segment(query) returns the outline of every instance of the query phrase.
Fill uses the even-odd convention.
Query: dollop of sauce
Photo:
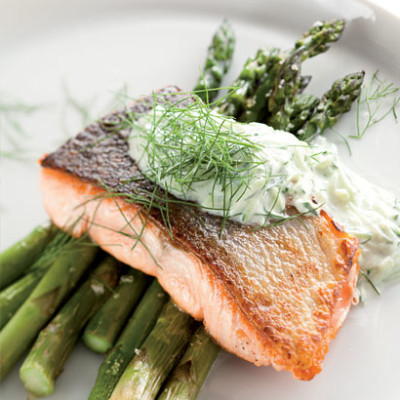
[[[396,196],[365,180],[346,168],[340,161],[335,145],[320,137],[312,144],[300,141],[290,133],[273,129],[267,125],[256,123],[242,124],[226,117],[219,128],[234,133],[257,145],[252,154],[256,162],[250,169],[242,168],[238,171],[237,178],[229,181],[229,185],[224,185],[212,177],[194,182],[190,187],[183,188],[173,176],[164,175],[156,182],[163,188],[180,199],[195,202],[205,211],[215,215],[225,216],[240,223],[258,226],[267,226],[275,221],[283,221],[290,216],[285,213],[288,206],[294,206],[300,215],[309,215],[318,213],[321,208],[325,209],[336,221],[343,225],[346,231],[355,235],[360,239],[361,254],[360,268],[374,284],[395,279],[400,277],[400,201]],[[169,137],[168,123],[158,123],[154,126],[154,115],[142,115],[136,123],[141,128],[133,131],[130,137],[130,154],[144,174],[150,179],[154,178],[154,170],[159,166],[153,157],[150,161],[152,144],[146,140],[146,132],[153,131],[153,140],[162,141]],[[185,140],[192,145],[192,136],[188,133]],[[226,198],[230,198],[228,211],[226,207]],[[175,157],[174,150],[171,145],[171,157]],[[244,178],[246,182],[246,189],[242,189]],[[161,107],[155,114],[164,112]]]

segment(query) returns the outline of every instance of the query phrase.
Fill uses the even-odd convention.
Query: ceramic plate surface
[[[314,76],[308,92],[322,94],[336,78],[364,68],[368,80],[377,68],[381,76],[399,85],[400,55],[400,19],[364,1],[271,1],[257,0],[235,1],[132,1],[124,0],[54,1],[50,0],[22,1],[1,0],[0,9],[0,105],[21,102],[40,106],[36,112],[29,114],[13,114],[7,119],[0,115],[2,151],[12,150],[11,140],[21,147],[17,154],[28,160],[24,162],[8,159],[1,160],[1,249],[21,238],[46,217],[41,201],[38,178],[39,167],[34,160],[44,153],[53,150],[68,137],[74,134],[91,118],[95,118],[115,107],[117,94],[124,88],[131,96],[136,97],[168,84],[175,84],[191,90],[203,63],[206,49],[214,31],[223,18],[230,18],[237,35],[237,45],[234,64],[225,82],[229,84],[239,72],[244,61],[262,45],[288,48],[316,20],[337,17],[346,17],[347,27],[343,38],[326,53],[305,63],[303,72]],[[294,381],[288,372],[277,372],[271,368],[258,368],[226,353],[219,356],[201,392],[199,400],[324,399],[377,399],[394,400],[400,398],[400,283],[386,286],[381,297],[372,294],[365,305],[354,307],[326,356],[323,372],[309,382]],[[369,130],[362,141],[350,140],[352,157],[337,134],[329,134],[330,138],[338,143],[342,157],[349,166],[367,178],[400,195],[400,124],[396,125],[391,117]],[[79,345],[66,364],[50,400],[69,400],[86,399],[94,382],[102,357],[94,354]],[[17,367],[0,386],[0,397],[5,400],[23,400],[27,396],[19,380]],[[346,137],[355,130],[355,109],[337,124],[337,131]],[[21,122],[22,130],[12,126],[13,121]],[[88,110],[89,115],[78,111]]]

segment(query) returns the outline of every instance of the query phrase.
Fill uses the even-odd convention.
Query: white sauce
[[[233,197],[228,218],[247,224],[261,225],[266,224],[271,216],[278,218],[287,216],[284,211],[288,205],[294,206],[300,213],[318,212],[319,207],[326,209],[347,231],[359,236],[362,253],[359,266],[375,284],[400,277],[400,202],[394,195],[368,182],[350,171],[340,163],[335,146],[321,137],[312,145],[300,141],[290,133],[275,130],[261,123],[240,124],[228,119],[223,129],[231,129],[260,145],[260,150],[255,151],[255,156],[264,162],[252,170],[248,190]],[[212,214],[221,215],[224,202],[223,191],[212,179],[194,183],[190,190],[184,192],[176,181],[166,177],[159,184],[179,198],[196,202]],[[133,132],[130,139],[130,154],[145,174],[149,169],[148,152],[143,150],[147,143],[143,134]],[[151,118],[144,116],[137,123],[146,130],[152,129]],[[163,124],[155,133],[163,136]]]

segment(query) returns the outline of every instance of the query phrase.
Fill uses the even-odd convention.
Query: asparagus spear
[[[40,280],[44,273],[44,271],[37,270],[30,273],[24,276],[20,279],[5,289],[0,293],[0,328],[1,330],[4,326],[28,297],[35,287]]]
[[[328,44],[339,40],[345,28],[345,21],[340,19],[341,20],[332,20],[323,22],[319,21],[313,24],[309,31],[304,34],[295,44],[294,51],[300,48],[304,49],[303,56],[302,54],[303,61],[310,58],[327,51],[329,48]]]
[[[51,223],[46,225],[38,226],[26,237],[13,245],[0,254],[0,289],[2,289],[16,280],[34,263],[50,240],[55,236],[57,230]]]
[[[220,350],[219,346],[215,344],[205,330],[204,326],[200,326],[194,334],[184,355],[178,365],[173,371],[160,396],[157,397],[157,400],[195,400],[201,388],[214,361]]]
[[[305,75],[307,76],[299,76],[299,81],[298,94],[300,94],[303,92],[310,82],[312,78],[310,75]]]
[[[294,52],[291,52],[289,56],[285,58],[276,72],[275,76],[272,76],[274,82],[273,87],[268,97],[268,114],[273,115],[278,111],[286,104],[292,101],[296,93],[298,92],[300,84],[300,79],[301,63],[304,53],[304,49],[301,48]]]
[[[47,396],[53,393],[55,380],[62,371],[63,366],[78,339],[80,333],[83,327],[89,319],[110,295],[118,280],[118,274],[117,261],[110,257],[106,257],[63,307],[51,322],[42,330],[28,356],[20,369],[20,377],[27,391],[37,397]]]
[[[97,312],[90,321],[84,331],[83,339],[88,348],[96,352],[104,353],[112,347],[123,326],[126,322],[133,309],[138,302],[148,283],[148,280],[144,274],[130,267],[128,272],[121,276],[119,284],[113,294],[101,308]]]
[[[5,289],[0,294],[0,328],[2,328],[29,296],[33,290],[50,266],[53,260],[61,253],[66,254],[70,248],[80,240],[70,236],[69,234],[58,230],[55,236],[46,247],[34,264],[29,266],[24,276]]]
[[[297,132],[311,116],[321,100],[318,97],[310,94],[301,94],[296,96],[295,96],[294,100],[288,113],[288,120],[283,129],[293,133]]]
[[[276,74],[274,87],[268,99],[268,112],[269,116],[266,120],[269,125],[273,125],[273,119],[281,120],[280,124],[284,126],[288,124],[289,118],[286,111],[290,109],[290,105],[296,95],[305,89],[306,80],[300,76],[301,63],[307,59],[315,56],[328,50],[328,44],[337,41],[343,32],[345,24],[343,20],[334,20],[326,22],[318,22],[313,25],[310,30],[303,35],[296,43],[293,49],[290,51],[281,67]]]
[[[269,97],[274,87],[275,78],[285,61],[285,57],[278,48],[273,48],[268,51],[268,57],[265,58],[265,68],[262,75],[260,77],[258,83],[255,84],[253,90],[246,93],[246,98],[243,103],[243,107],[237,118],[243,122],[258,122],[263,120],[264,115],[266,115],[267,111],[266,105]]]
[[[154,399],[173,366],[177,357],[187,343],[190,337],[190,332],[191,318],[186,314],[178,310],[171,300],[166,305],[154,328],[144,342],[138,353],[132,360],[124,372],[111,395],[110,400],[125,400]]]
[[[318,22],[296,42],[294,48],[285,53],[281,53],[280,58],[275,64],[273,68],[266,69],[265,74],[261,79],[258,88],[255,90],[254,99],[249,99],[245,108],[239,119],[245,122],[254,122],[254,121],[270,123],[269,119],[279,112],[281,114],[281,118],[285,117],[284,107],[292,101],[295,95],[303,91],[309,82],[310,77],[300,77],[301,63],[307,59],[315,56],[328,50],[328,44],[338,40],[343,32],[344,26],[344,20],[336,20],[326,22]]]
[[[223,77],[228,71],[231,65],[234,50],[235,40],[233,29],[228,21],[224,21],[214,35],[210,46],[208,50],[206,62],[202,76],[199,78],[194,90],[201,99],[205,102],[212,102],[218,93],[218,89],[221,85]]]
[[[284,109],[279,111],[270,118],[269,125],[275,129],[279,129],[294,133],[298,131],[313,114],[320,101],[318,97],[308,94],[300,94],[295,96],[292,103],[285,106]]]
[[[234,90],[220,102],[218,110],[219,113],[232,116],[238,118],[242,113],[245,108],[250,106],[245,102],[252,101],[250,105],[257,103],[253,98],[255,92],[258,86],[268,72],[281,59],[279,49],[273,49],[269,50],[265,49],[259,49],[254,57],[248,59],[238,77],[233,84]]]
[[[268,50],[260,49],[254,58],[250,58],[246,63],[238,78],[232,86],[238,88],[223,100],[218,110],[220,113],[233,116],[244,122],[265,121],[267,115],[277,108],[274,98],[283,99],[288,95],[292,99],[296,93],[303,91],[309,81],[309,77],[299,77],[300,63],[308,58],[313,57],[325,51],[329,48],[328,44],[339,39],[344,29],[344,23],[341,19],[333,21],[317,23],[297,41],[294,47],[291,51],[284,53],[275,48]],[[293,82],[291,86],[293,90],[287,89],[280,79],[283,76],[290,77],[289,82]]]
[[[342,114],[349,111],[354,100],[359,96],[365,73],[363,71],[347,75],[343,78],[336,80],[329,91],[324,94],[314,114],[297,133],[300,140],[309,141],[316,136],[322,133],[326,129],[334,126],[334,125]]]
[[[95,384],[91,392],[89,400],[108,400],[126,367],[132,359],[135,353],[135,349],[139,348],[153,327],[168,297],[159,284],[155,279],[146,292],[114,347],[106,357],[99,369]]]
[[[68,254],[60,254],[53,263],[34,290],[17,312],[0,332],[0,346],[2,353],[2,357],[0,361],[0,381],[6,376],[12,367],[19,359],[40,330],[51,317],[57,308],[70,292],[83,274],[95,256],[97,249],[90,242],[83,242],[70,249]]]

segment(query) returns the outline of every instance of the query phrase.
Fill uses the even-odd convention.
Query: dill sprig
[[[6,102],[0,102],[0,112],[9,114],[12,113],[17,113],[30,114],[38,110],[44,106],[42,105],[31,104],[19,101],[15,101],[17,102],[4,103]]]
[[[250,137],[233,129],[233,124],[239,124],[229,117],[220,115],[191,92],[168,93],[154,93],[151,99],[142,99],[147,105],[144,112],[134,112],[129,107],[105,121],[99,121],[105,132],[104,136],[93,142],[89,147],[94,147],[111,135],[127,130],[128,139],[140,138],[142,142],[142,154],[148,158],[148,167],[128,180],[121,182],[119,188],[110,188],[103,182],[98,182],[105,190],[82,203],[82,207],[88,202],[109,198],[114,201],[124,221],[124,226],[114,231],[132,239],[132,250],[140,243],[150,253],[142,239],[146,225],[155,210],[160,217],[170,237],[173,238],[173,226],[170,219],[171,210],[181,206],[197,208],[206,212],[222,214],[221,229],[222,234],[229,217],[237,217],[231,213],[232,206],[244,196],[250,186],[253,170],[266,161],[258,159],[257,151],[262,149],[261,145],[252,141]],[[277,214],[273,212],[281,194],[280,188],[270,210],[265,209],[263,224],[254,228],[259,229],[280,225],[289,220],[315,213],[320,206],[302,213],[287,215]],[[211,206],[200,205],[186,196],[189,191],[209,180],[213,181]],[[129,219],[120,206],[119,200],[138,206],[139,210],[133,218]],[[281,182],[278,177],[267,173],[265,177],[264,188],[278,187]],[[222,205],[213,198],[223,195]],[[99,226],[95,218],[91,218],[91,224]],[[140,168],[140,156],[136,160]],[[126,184],[130,191],[123,190]],[[142,186],[139,181],[147,181]],[[136,181],[137,185],[128,185]],[[149,185],[148,180],[154,184]],[[285,214],[285,208],[281,212]]]
[[[233,203],[241,199],[247,190],[252,176],[252,170],[263,162],[256,157],[256,152],[261,146],[251,141],[246,135],[237,133],[233,128],[234,119],[214,113],[209,106],[191,93],[188,97],[181,98],[175,102],[169,102],[153,93],[153,112],[145,116],[151,126],[143,126],[138,119],[138,114],[127,120],[132,129],[131,138],[140,138],[143,143],[143,156],[147,158],[148,164],[146,170],[142,172],[148,179],[157,185],[162,187],[165,193],[163,203],[167,204],[169,200],[169,194],[173,194],[186,200],[190,200],[189,191],[198,189],[202,183],[212,180],[211,206],[208,210],[221,211],[223,215],[222,230],[225,225]],[[214,198],[222,193],[223,197],[222,206],[217,204]]]
[[[352,152],[350,144],[348,139],[342,134],[337,130],[335,128],[331,127],[330,130],[332,132],[338,136],[344,143],[347,149],[349,156],[352,156]]]
[[[33,104],[20,101],[9,101],[11,102],[0,101],[0,129],[9,150],[0,150],[1,157],[11,159],[22,161],[28,161],[27,151],[22,145],[30,136],[26,131],[23,125],[23,119],[28,116],[31,115],[45,107],[45,104]]]
[[[51,229],[56,229],[56,233],[54,237],[44,249],[38,259],[29,267],[28,272],[31,272],[36,270],[47,269],[52,262],[59,256],[63,254],[67,254],[70,250],[82,246],[97,246],[96,244],[88,240],[88,232],[78,237],[73,236],[72,234],[75,228],[82,218],[80,215],[73,223],[67,224],[60,230],[53,225]]]
[[[364,271],[360,269],[360,274],[368,283],[376,293],[377,295],[381,295],[381,293],[379,289],[374,283],[368,275],[368,272],[364,272]]]
[[[170,219],[171,205],[173,209],[180,206],[197,208],[203,211],[221,215],[221,234],[224,229],[228,219],[240,217],[232,212],[233,206],[243,198],[251,185],[255,169],[266,162],[258,157],[258,152],[263,147],[233,126],[239,124],[229,117],[218,114],[191,92],[153,93],[152,99],[144,99],[151,111],[134,112],[128,108],[118,115],[105,137],[127,129],[127,134],[132,146],[138,146],[134,157],[142,173],[121,183],[119,188],[109,188],[102,182],[98,182],[106,191],[91,200],[97,200],[103,197],[120,198],[141,208],[142,230],[130,233],[136,246],[141,240],[144,228],[152,212],[156,209],[168,232],[169,236],[173,238],[173,231]],[[316,213],[317,207],[302,213],[286,215],[285,206],[277,215],[274,209],[282,195],[279,186],[282,182],[281,177],[266,172],[264,179],[263,190],[278,189],[273,191],[275,198],[270,208],[264,207],[263,222],[256,229],[279,225],[291,219]],[[201,191],[207,186],[210,199],[206,205],[196,202],[196,193]],[[153,185],[141,185],[140,181],[151,181]],[[128,193],[124,189],[125,184],[129,189]]]
[[[91,113],[91,108],[93,104],[94,100],[93,98],[89,100],[80,100],[75,96],[71,95],[70,90],[66,82],[62,82],[62,89],[65,100],[66,107],[70,107],[81,119],[82,127],[85,127],[92,120]]]
[[[128,83],[123,83],[119,90],[109,90],[107,96],[101,95],[105,100],[104,104],[97,101],[100,96],[98,93],[85,98],[79,97],[71,92],[70,87],[65,80],[62,83],[63,106],[62,115],[62,119],[61,123],[68,136],[71,136],[68,131],[65,120],[69,119],[68,111],[72,111],[72,114],[80,120],[80,125],[79,129],[84,129],[92,121],[99,118],[102,114],[108,113],[112,110],[120,108],[129,99],[128,92]]]
[[[361,93],[357,100],[356,129],[356,135],[351,135],[350,138],[361,139],[369,129],[389,115],[392,114],[396,124],[398,119],[397,114],[397,110],[400,104],[400,89],[395,86],[393,82],[389,82],[385,79],[381,79],[378,75],[378,69],[373,75],[369,83],[363,86]],[[364,122],[364,115],[368,116]]]

